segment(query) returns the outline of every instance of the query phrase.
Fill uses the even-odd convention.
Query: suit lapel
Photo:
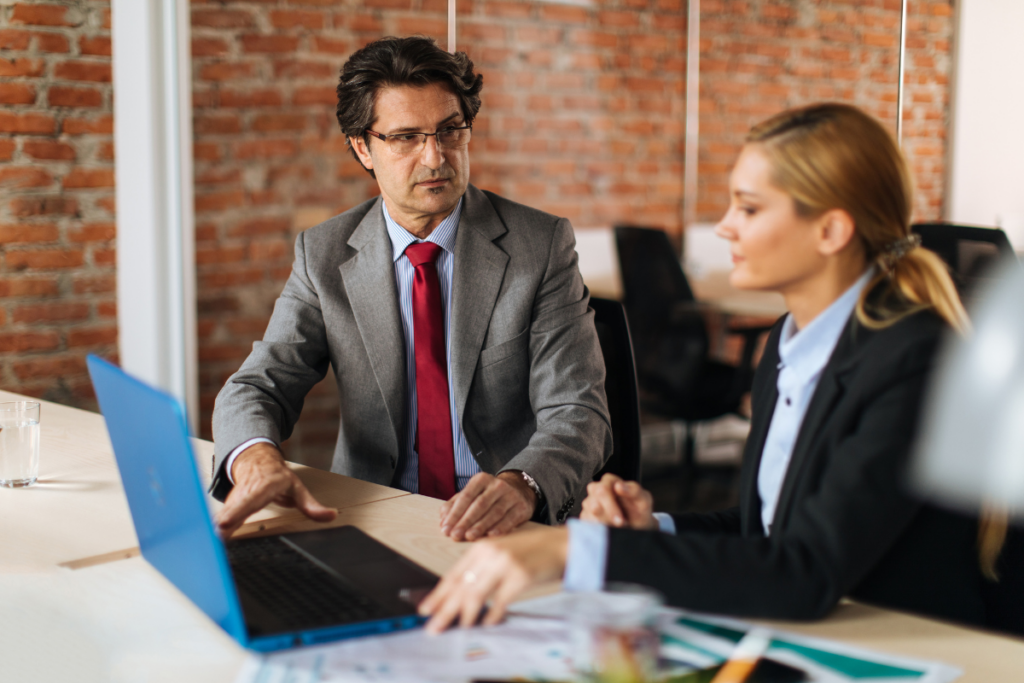
[[[778,397],[777,385],[778,373],[778,341],[781,325],[777,324],[766,344],[764,353],[758,367],[758,372],[763,374],[755,378],[751,404],[758,407],[759,413],[752,416],[751,430],[745,446],[743,467],[741,471],[740,499],[743,503],[744,514],[741,520],[743,535],[763,535],[763,528],[761,522],[761,503],[756,484],[761,460],[767,436]]]
[[[404,430],[405,412],[405,352],[391,244],[378,200],[355,229],[347,243],[359,252],[339,267],[354,318],[399,441]]]
[[[797,438],[779,497],[773,522],[773,527],[783,522],[783,516],[788,514],[789,505],[800,478],[800,474],[812,454],[827,422],[845,393],[845,387],[848,374],[856,365],[859,338],[870,333],[856,323],[854,313],[848,322],[833,354],[825,368],[810,402]]]
[[[467,190],[456,239],[453,274],[451,329],[451,351],[452,373],[458,416],[462,418],[482,346],[509,259],[508,255],[493,241],[508,231],[484,193],[471,185]]]

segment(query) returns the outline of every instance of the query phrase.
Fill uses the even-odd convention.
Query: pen
[[[768,631],[761,629],[752,629],[739,641],[728,659],[710,683],[742,683],[748,679],[760,659],[768,648],[771,642],[771,637]]]

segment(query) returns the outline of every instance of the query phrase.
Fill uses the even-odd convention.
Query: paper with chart
[[[429,636],[421,629],[377,637],[371,637],[249,658],[235,683],[348,683],[387,682],[460,683],[481,678],[536,681],[573,681],[568,623],[560,618],[566,614],[565,593],[515,604],[516,615],[497,627],[451,630],[439,636]],[[942,663],[889,655],[781,631],[771,631],[773,638],[766,656],[806,671],[814,683],[952,683],[963,673],[958,669]],[[666,680],[677,683],[700,680],[700,671],[720,665],[751,626],[739,620],[708,616],[667,608],[660,616],[661,655],[671,672]]]

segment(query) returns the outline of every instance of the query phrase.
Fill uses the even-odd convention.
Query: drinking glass
[[[36,483],[39,468],[40,420],[40,403],[31,401],[17,401],[15,402],[0,402],[0,486],[11,488],[29,487]]]
[[[655,680],[657,673],[659,645],[657,626],[658,610],[664,599],[653,590],[642,586],[612,582],[599,592],[573,594],[569,619],[573,668],[580,681],[607,683],[640,683]]]

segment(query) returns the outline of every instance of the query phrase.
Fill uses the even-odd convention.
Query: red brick
[[[79,209],[77,200],[60,196],[31,196],[29,197],[18,197],[10,202],[9,207],[12,214],[17,217],[26,217],[42,215],[75,215]]]
[[[62,128],[62,132],[69,135],[96,134],[113,134],[113,117],[110,115],[101,115],[92,118],[66,117],[63,121]]]
[[[54,332],[13,332],[0,334],[0,352],[18,352],[51,350],[57,348],[60,342],[58,335]]]
[[[204,290],[215,288],[227,288],[256,283],[263,281],[267,271],[262,267],[237,270],[227,270],[221,267],[214,271],[199,274],[198,278],[199,286]]]
[[[246,248],[242,246],[217,246],[213,247],[201,247],[196,249],[196,263],[201,266],[211,264],[233,263],[241,261],[245,258],[246,252]]]
[[[0,161],[5,161],[11,159],[16,148],[16,144],[14,140],[0,138]]]
[[[0,224],[0,243],[52,242],[57,240],[59,236],[57,225],[49,223],[43,224],[20,223],[18,224]]]
[[[235,90],[220,90],[220,107],[232,107],[247,108],[261,106],[279,106],[284,102],[280,90],[266,88],[243,91]]]
[[[247,53],[274,53],[278,54],[283,53],[294,52],[298,46],[299,37],[295,36],[277,35],[249,34],[241,36],[241,42],[243,47],[243,51]]]
[[[110,248],[108,249],[92,249],[92,260],[95,265],[116,265],[116,248]]]
[[[68,39],[63,35],[55,33],[36,33],[36,40],[37,49],[42,52],[55,53],[66,53],[70,50]]]
[[[29,49],[32,34],[27,31],[6,29],[0,30],[0,50],[24,51]]]
[[[249,245],[249,257],[251,261],[257,262],[277,260],[290,255],[292,251],[290,240],[264,240],[253,242]]]
[[[194,119],[194,132],[199,135],[212,134],[231,134],[241,132],[241,119],[236,115],[228,115],[214,115],[196,116]]]
[[[267,114],[254,117],[251,126],[252,130],[264,132],[273,131],[298,131],[303,130],[306,126],[307,116],[300,114]]]
[[[113,161],[115,157],[114,150],[114,145],[112,141],[103,141],[97,147],[95,153],[95,160],[102,161]]]
[[[44,61],[38,59],[16,58],[10,59],[0,58],[0,77],[15,77],[24,76],[33,77],[42,75],[45,67]]]
[[[117,342],[118,336],[118,332],[116,327],[95,327],[97,328],[77,329],[73,329],[68,333],[67,342],[68,347],[95,346],[113,344]]]
[[[276,10],[269,13],[270,22],[274,27],[286,29],[291,28],[304,28],[314,30],[323,28],[324,22],[324,16],[322,12],[305,10]]]
[[[0,84],[0,104],[33,104],[36,99],[36,91],[34,86],[26,83],[18,83],[6,82]]]
[[[322,36],[316,36],[314,39],[314,48],[316,52],[341,55],[346,55],[353,51],[351,44],[347,41],[339,39]]]
[[[397,26],[397,34],[402,35],[425,35],[439,38],[447,35],[447,21],[442,19],[435,19],[404,17],[398,19]],[[442,42],[443,45],[446,41],[446,37]]]
[[[74,168],[63,180],[63,187],[66,189],[114,187],[114,169]]]
[[[17,279],[0,279],[0,297],[10,298],[19,297],[52,296],[59,293],[57,278],[19,278]]]
[[[291,219],[287,217],[262,217],[241,222],[229,229],[227,233],[229,237],[251,237],[256,235],[279,234],[285,234],[289,232],[291,227]]]
[[[65,377],[87,372],[85,360],[82,356],[63,355],[65,356],[52,356],[16,361],[11,366],[16,377],[21,381],[36,379]]]
[[[20,3],[14,6],[10,19],[12,24],[22,24],[46,26],[75,26],[81,24],[81,17],[79,12],[68,12],[69,8],[64,6],[48,4],[28,4]]]
[[[73,289],[74,293],[79,294],[107,293],[116,291],[116,275],[102,275],[100,276],[86,276],[76,277],[73,281]]]
[[[220,56],[228,54],[230,49],[229,44],[224,40],[219,38],[201,37],[193,37],[191,43],[191,55],[193,58],[211,56]]]
[[[231,190],[208,193],[197,193],[195,200],[195,211],[199,213],[207,211],[218,211],[243,206],[245,201],[245,196],[243,190]]]
[[[79,38],[79,47],[80,53],[84,55],[111,56],[111,40],[109,36],[83,36]]]
[[[0,170],[0,187],[17,188],[45,187],[53,183],[53,178],[45,169],[34,167],[2,166]]]
[[[345,24],[349,29],[355,32],[367,32],[376,34],[383,32],[383,26],[376,16],[370,14],[366,14],[345,12],[343,16]],[[335,25],[339,25],[337,19]]]
[[[366,8],[385,9],[410,9],[411,5],[410,0],[364,0],[363,4]]]
[[[233,156],[237,159],[265,158],[291,156],[298,152],[297,142],[287,139],[261,139],[236,143],[233,147]]]
[[[253,16],[249,12],[241,10],[193,10],[190,24],[194,27],[223,28],[247,28],[255,25]]]
[[[332,106],[336,105],[338,100],[335,87],[317,87],[310,86],[304,87],[296,88],[293,94],[292,103],[299,106],[308,105],[323,105]]]
[[[16,307],[13,311],[12,320],[16,323],[67,322],[88,319],[90,312],[89,305],[85,303],[76,303],[60,302],[58,303],[40,303]]]
[[[216,63],[203,65],[200,69],[200,78],[204,80],[220,82],[232,80],[242,79],[253,75],[254,67],[253,63],[243,62],[220,62]]]
[[[532,3],[524,2],[493,1],[486,4],[484,10],[487,15],[508,18],[515,18],[524,19],[530,17],[534,6]]]
[[[337,78],[337,65],[320,62],[284,60],[274,63],[274,78],[312,79]]]
[[[102,318],[115,318],[117,314],[117,309],[116,302],[112,301],[106,302],[99,302],[96,306],[97,315]]]
[[[77,88],[61,86],[53,86],[48,89],[47,98],[50,106],[78,107],[100,107],[103,103],[103,94],[100,90],[93,88]]]
[[[195,180],[196,185],[204,185],[229,184],[241,182],[242,179],[241,170],[237,168],[230,169],[220,168],[211,168],[196,173]]]
[[[599,11],[597,14],[598,22],[604,26],[627,27],[635,27],[639,25],[639,13],[630,11]]]
[[[569,23],[586,23],[589,19],[590,12],[586,8],[567,5],[547,5],[541,7],[541,18],[545,21]]]
[[[8,251],[5,258],[7,267],[15,270],[34,269],[60,269],[81,266],[84,262],[84,256],[82,250],[72,249],[50,249],[48,250],[16,251]]]
[[[116,236],[116,224],[111,222],[103,222],[83,224],[79,227],[68,232],[68,240],[72,242],[100,242],[113,240]]]
[[[210,161],[219,161],[223,156],[222,145],[210,142],[196,142],[193,146],[193,156],[195,160]]]
[[[56,64],[54,71],[54,78],[78,81],[111,82],[111,62],[99,62],[79,60],[70,60]]]

